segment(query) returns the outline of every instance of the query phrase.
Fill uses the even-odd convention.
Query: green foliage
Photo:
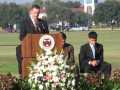
[[[101,3],[97,5],[95,10],[94,19],[96,23],[103,23],[108,25],[109,23],[111,25],[113,23],[120,24],[120,2],[111,0],[112,1],[107,1],[103,3]],[[111,21],[115,20],[114,21],[114,22]]]
[[[75,23],[80,24],[83,25],[81,24],[86,25],[88,22],[88,15],[82,12],[78,13],[73,13],[71,14],[69,22],[74,24]]]
[[[41,8],[43,4],[43,0],[35,0],[34,3],[35,5],[39,5]]]
[[[0,4],[0,26],[4,27],[8,24],[13,24],[18,23],[21,19],[22,18],[26,15],[26,11],[25,7],[23,7],[14,3],[8,3],[10,4],[2,3],[4,4]]]
[[[68,19],[69,17],[69,13],[71,13],[70,9],[66,7],[64,3],[62,2],[57,1],[53,2],[50,1],[47,6],[48,12],[48,21],[50,22],[55,21]]]
[[[17,79],[15,83],[13,83],[13,86],[11,90],[31,90],[30,84],[29,84],[27,80]]]

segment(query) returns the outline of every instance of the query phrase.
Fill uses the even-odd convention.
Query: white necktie
[[[95,57],[95,49],[94,45],[90,45],[92,50],[93,56],[94,59]]]

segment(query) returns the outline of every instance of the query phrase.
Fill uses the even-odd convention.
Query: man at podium
[[[20,40],[22,41],[24,38],[28,33],[35,34],[40,34],[49,33],[48,29],[44,30],[46,29],[43,30],[43,28],[47,28],[48,26],[43,22],[41,22],[41,19],[40,21],[38,17],[40,13],[40,7],[37,5],[33,5],[29,11],[27,17],[24,18],[21,23],[20,28]]]
[[[42,34],[49,33],[48,29],[48,25],[46,23],[42,22],[41,21],[38,17],[40,13],[40,7],[37,5],[33,5],[30,9],[28,13],[27,17],[25,17],[22,21],[20,25],[20,39],[21,43],[20,41],[21,44],[24,38],[25,38],[27,34]],[[16,55],[18,63],[19,73],[20,75],[21,73],[21,65],[22,61],[21,54],[21,45],[18,45],[16,48]]]

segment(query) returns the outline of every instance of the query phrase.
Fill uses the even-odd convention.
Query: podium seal
[[[54,48],[55,44],[55,42],[54,38],[50,35],[44,35],[40,38],[39,42],[39,46],[42,47],[40,48],[46,51],[50,51]]]

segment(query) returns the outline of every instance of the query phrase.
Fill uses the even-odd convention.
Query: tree
[[[63,20],[68,20],[69,19],[69,15],[71,12],[70,8],[66,7],[65,4],[66,3],[60,2],[53,2],[55,3],[52,2],[51,1],[47,7],[48,11],[48,20],[50,21],[54,20],[52,21],[58,20],[56,21]]]
[[[106,2],[98,4],[95,10],[94,19],[95,22],[98,23],[103,23],[109,25],[111,25],[112,21],[118,22],[116,23],[119,24],[120,22],[120,2],[116,1],[106,1]]]
[[[4,28],[7,24],[14,24],[20,21],[22,17],[24,17],[26,14],[26,9],[14,3],[8,3],[10,4],[2,3],[4,4],[0,4],[0,26]]]
[[[74,23],[81,25],[88,25],[88,19],[89,19],[87,14],[82,12],[77,12],[79,13],[72,13],[70,19],[70,23],[72,24],[76,24]]]

